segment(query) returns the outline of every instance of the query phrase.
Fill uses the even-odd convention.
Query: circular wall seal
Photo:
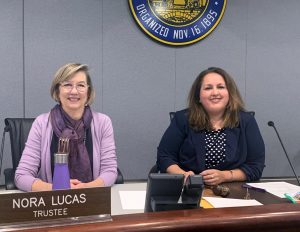
[[[224,13],[226,5],[226,0],[147,0],[129,0],[129,5],[133,16],[138,24],[144,32],[157,41],[170,45],[185,45],[194,43],[201,40],[211,33],[216,27],[220,21]]]

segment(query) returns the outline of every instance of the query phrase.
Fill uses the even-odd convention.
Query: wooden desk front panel
[[[164,212],[114,216],[112,222],[107,222],[72,226],[30,230],[31,231],[42,231],[55,232],[59,231],[70,232],[77,232],[82,231],[86,232],[107,231],[111,232],[128,231],[142,232],[147,231],[160,231],[165,232],[174,231],[178,232],[187,231],[214,232],[223,232],[234,231],[251,232],[255,231],[260,232],[271,232],[299,231],[300,225],[300,205],[288,204],[272,204],[261,206],[212,209],[206,209],[184,210]]]

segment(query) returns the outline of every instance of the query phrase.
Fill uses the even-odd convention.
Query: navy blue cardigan
[[[171,165],[176,164],[185,171],[192,171],[197,174],[205,170],[205,135],[204,131],[197,132],[190,127],[189,126],[187,115],[187,110],[183,110],[175,113],[170,125],[163,136],[158,147],[157,160],[158,169],[162,172],[166,172],[166,169]],[[240,119],[239,126],[234,128],[225,128],[226,138],[226,158],[224,162],[215,167],[215,169],[222,170],[229,170],[239,168],[245,173],[248,181],[252,181],[259,180],[265,166],[265,146],[256,121],[254,117],[250,113],[244,112],[240,112]]]

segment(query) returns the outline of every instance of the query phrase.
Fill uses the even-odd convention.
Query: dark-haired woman
[[[186,178],[188,175],[201,174],[206,185],[216,185],[224,182],[241,181],[252,181],[259,180],[265,166],[265,146],[256,121],[254,116],[244,111],[244,104],[237,87],[234,81],[227,72],[220,68],[212,67],[201,72],[194,82],[190,91],[188,101],[188,108],[184,110],[176,112],[172,120],[170,125],[164,134],[158,147],[157,160],[157,164],[160,171],[175,174],[184,174]]]

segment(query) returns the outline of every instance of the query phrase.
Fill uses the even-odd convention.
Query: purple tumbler
[[[53,180],[52,190],[70,189],[70,178],[68,164],[68,154],[66,153],[59,153],[55,154],[55,162]]]

